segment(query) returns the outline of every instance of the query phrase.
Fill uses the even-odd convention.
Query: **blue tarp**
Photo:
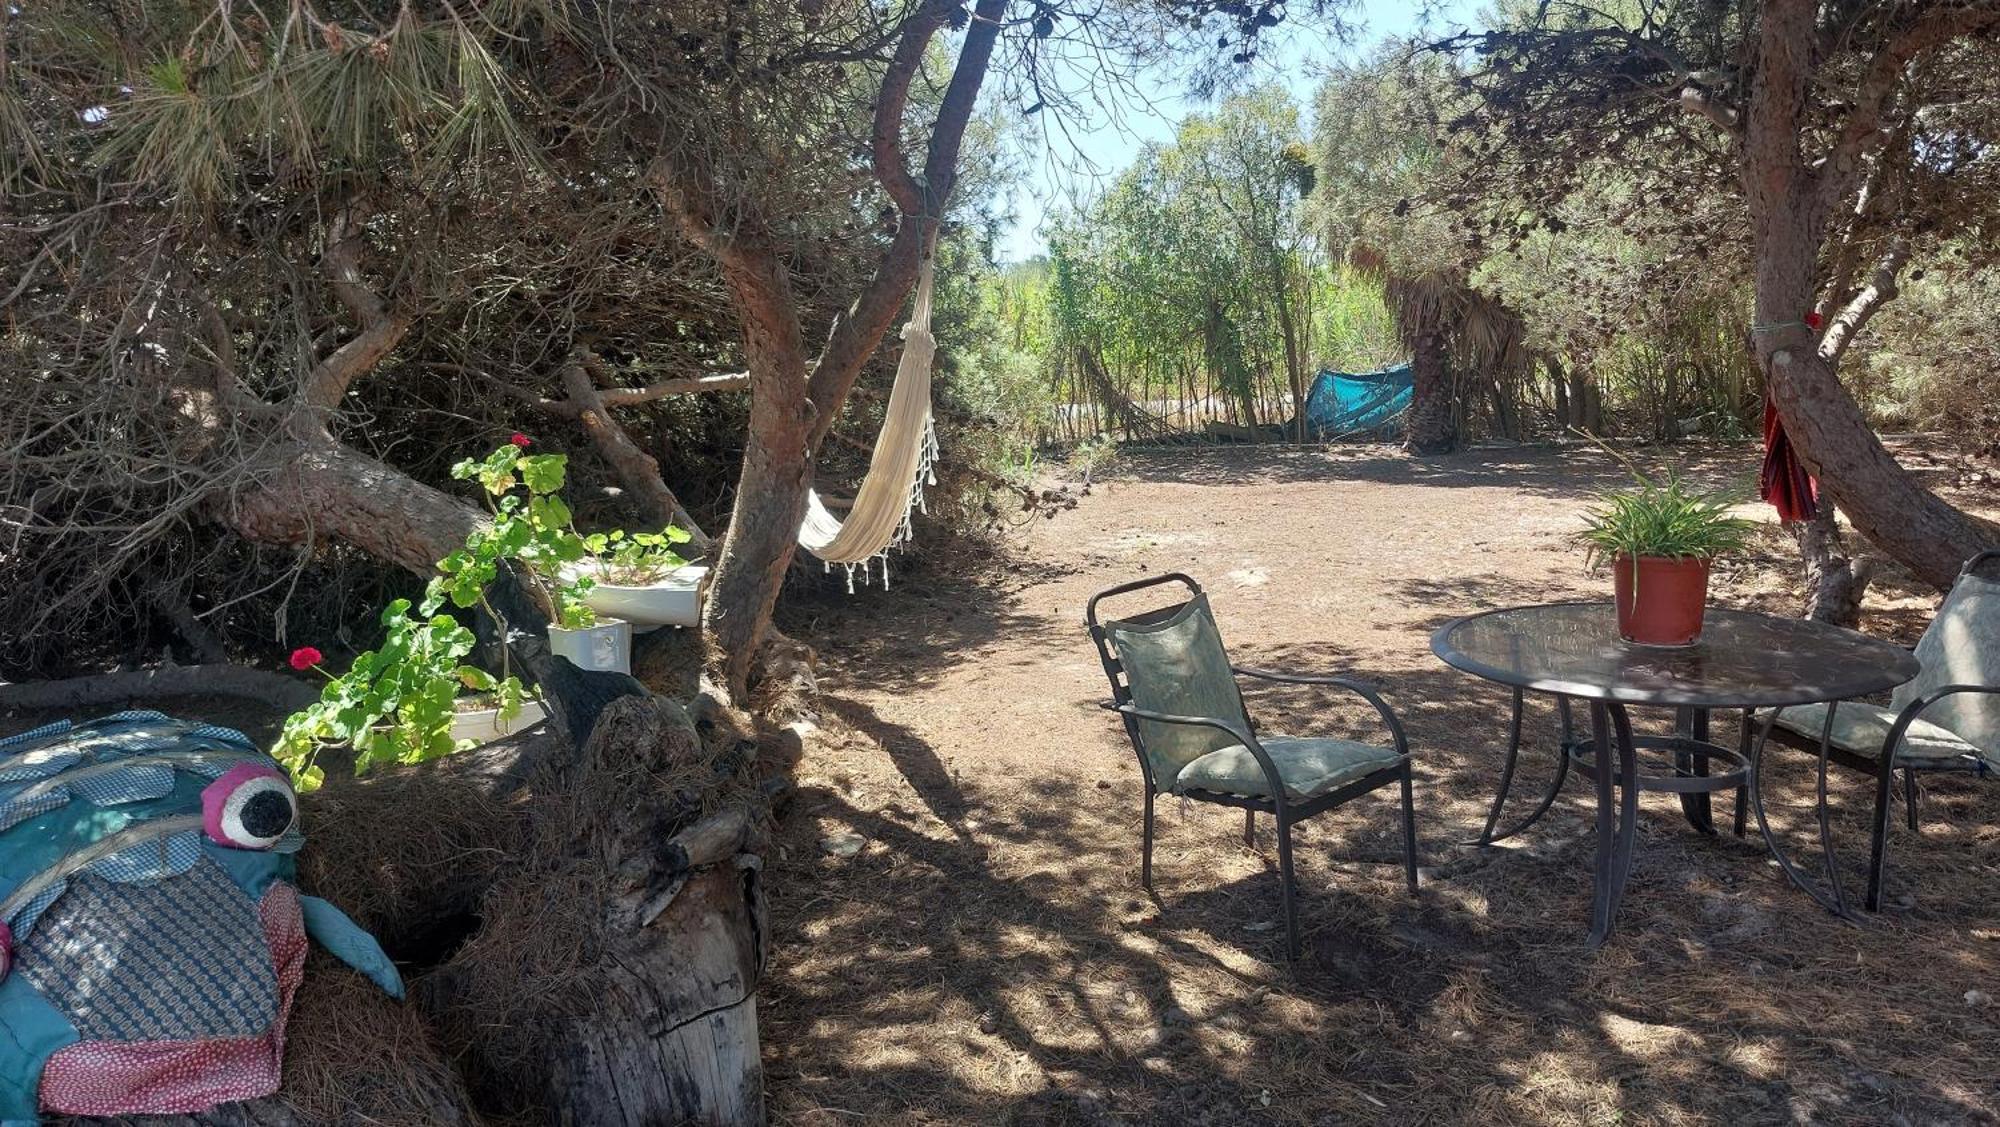
[[[1309,432],[1314,439],[1332,439],[1368,432],[1390,435],[1401,429],[1403,412],[1410,406],[1413,388],[1411,366],[1407,362],[1370,373],[1341,373],[1323,369],[1316,377],[1308,396],[1306,412]]]

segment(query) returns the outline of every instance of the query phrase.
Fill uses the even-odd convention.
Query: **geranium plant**
[[[491,694],[504,721],[518,715],[525,692],[520,680],[504,667],[499,678],[465,661],[477,642],[473,632],[444,608],[482,606],[505,630],[505,622],[486,600],[486,590],[505,562],[517,563],[553,622],[574,628],[591,624],[595,618],[581,599],[592,583],[588,577],[564,578],[565,566],[583,558],[588,552],[559,493],[567,470],[564,455],[526,455],[529,439],[519,434],[484,458],[454,465],[453,477],[480,483],[494,519],[468,537],[466,546],[442,559],[420,602],[396,599],[382,611],[383,645],[359,655],[343,676],[326,675],[319,650],[304,646],[292,655],[294,669],[318,669],[329,678],[319,701],[287,718],[273,752],[304,790],[318,786],[324,776],[315,759],[322,746],[346,744],[354,749],[356,774],[382,764],[423,762],[450,753],[461,745],[449,735],[457,697],[464,690]]]
[[[571,511],[559,494],[565,479],[567,458],[562,455],[527,455],[527,436],[519,435],[481,460],[467,459],[451,467],[453,478],[479,482],[493,520],[470,536],[465,547],[446,556],[437,566],[443,574],[441,589],[454,605],[464,609],[483,602],[485,588],[496,578],[502,560],[521,563],[532,588],[553,623],[572,629],[594,625],[595,615],[582,599],[593,584],[589,576],[572,573],[569,567],[589,554],[584,538],[574,529]]]
[[[381,647],[360,654],[343,676],[325,674],[318,651],[308,647],[294,653],[292,665],[319,670],[329,678],[319,701],[288,717],[272,753],[292,775],[299,790],[316,789],[324,779],[316,760],[319,749],[332,743],[352,746],[356,775],[381,764],[424,762],[459,749],[449,732],[460,690],[491,693],[503,719],[518,715],[525,692],[517,676],[497,677],[464,661],[476,642],[473,632],[449,614],[413,615],[411,601],[397,598],[385,608],[380,619],[387,632]]]

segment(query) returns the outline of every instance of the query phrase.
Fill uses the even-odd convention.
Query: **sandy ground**
[[[825,658],[825,709],[769,877],[777,934],[763,1017],[774,1123],[1993,1123],[1999,1110],[2000,926],[1993,893],[2000,864],[2000,788],[1949,778],[1927,788],[1921,833],[1893,836],[1889,912],[1863,928],[1839,923],[1783,881],[1759,842],[1695,834],[1667,797],[1647,799],[1633,879],[1612,941],[1587,950],[1589,799],[1578,782],[1535,831],[1498,849],[1472,849],[1500,763],[1506,695],[1435,660],[1428,636],[1449,617],[1507,604],[1603,596],[1570,538],[1591,491],[1619,483],[1618,468],[1598,453],[1506,452],[1416,462],[1379,447],[1333,451],[1205,450],[1126,456],[1077,509],[1014,534],[996,557],[939,561],[893,587],[795,603],[786,624]],[[1285,962],[1271,829],[1245,848],[1236,812],[1164,801],[1153,898],[1138,888],[1140,774],[1120,729],[1094,706],[1107,689],[1081,622],[1087,595],[1116,582],[1170,569],[1201,577],[1239,660],[1283,668],[1350,671],[1382,685],[1410,727],[1426,882],[1415,901],[1400,888],[1392,790],[1358,800],[1299,832],[1304,958]],[[1714,597],[1725,604],[1796,613],[1790,543],[1773,527],[1754,556],[1721,567]],[[1290,692],[1251,699],[1262,724],[1275,731],[1366,734],[1368,716],[1338,701]],[[1808,759],[1775,760],[1772,815],[1787,842],[1806,848],[1812,796]],[[1866,629],[1908,643],[1923,626],[1936,596],[1890,581],[1872,598]],[[1859,872],[1867,782],[1836,775],[1837,834],[1852,872]],[[1957,501],[1993,512],[1996,493],[1959,462],[1906,455]],[[1755,453],[1738,446],[1679,456],[1690,474],[1714,483],[1747,481]],[[1531,710],[1519,805],[1548,778],[1553,717]]]

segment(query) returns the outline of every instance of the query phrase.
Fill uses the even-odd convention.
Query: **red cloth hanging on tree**
[[[1775,508],[1782,521],[1789,522],[1811,520],[1817,513],[1817,483],[1800,460],[1785,430],[1774,402],[1767,391],[1763,423],[1765,455],[1760,476],[1760,496]]]

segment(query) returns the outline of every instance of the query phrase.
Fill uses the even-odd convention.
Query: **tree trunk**
[[[1273,252],[1272,257],[1273,291],[1283,342],[1285,364],[1294,406],[1294,440],[1303,445],[1307,440],[1307,421],[1306,416],[1307,388],[1296,326],[1285,282],[1283,261]]]
[[[728,532],[718,555],[702,624],[710,647],[710,664],[736,701],[744,700],[763,637],[794,554],[813,479],[814,462],[811,435],[814,411],[808,394],[806,352],[797,312],[775,246],[763,244],[742,247],[723,270],[743,314],[747,366],[752,378],[752,401],[744,456]]]
[[[1414,340],[1412,364],[1413,394],[1406,425],[1406,449],[1415,454],[1432,455],[1447,453],[1456,448],[1458,441],[1444,339],[1441,333],[1428,329],[1420,332]]]
[[[647,696],[613,703],[581,751],[529,768],[534,784],[519,843],[480,896],[478,928],[416,990],[468,1071],[474,1095],[501,1113],[588,1127],[649,1127],[655,1123],[731,1125],[762,1122],[762,1083],[754,993],[768,950],[756,844],[759,820],[734,802],[706,820],[699,813],[715,787],[746,771],[756,754],[728,732],[705,747],[690,716],[673,701]],[[540,938],[520,931],[538,926],[558,933]]]
[[[1488,383],[1487,389],[1496,429],[1500,437],[1509,441],[1518,441],[1521,437],[1518,416],[1514,403],[1506,388],[1500,380],[1496,379]]]
[[[581,747],[553,737],[503,744],[424,765],[331,784],[309,800],[305,884],[348,909],[404,967],[412,996],[437,1029],[441,1059],[462,1071],[481,1113],[590,1127],[761,1122],[762,1098],[754,993],[767,950],[757,848],[759,815],[744,804],[740,780],[756,756],[736,722],[714,716],[705,740],[685,710],[665,698],[634,696],[613,703]],[[345,1022],[322,1027],[302,1019],[297,1038],[353,1031]],[[719,786],[732,795],[717,815],[702,820],[701,808]]]
[[[711,649],[711,664],[720,669],[734,699],[744,700],[757,651],[795,551],[810,488],[812,460],[805,451],[806,414],[802,397],[795,413],[774,409],[767,403],[755,407],[728,535],[718,559],[702,623]]]
[[[1800,523],[1795,530],[1805,567],[1806,588],[1809,596],[1808,618],[1853,629],[1859,625],[1861,606],[1874,570],[1869,560],[1849,557],[1839,525],[1836,507],[1830,500],[1822,498],[1817,514],[1812,520]]]
[[[1743,174],[1753,227],[1756,296],[1753,344],[1779,415],[1801,459],[1862,535],[1926,583],[1948,589],[1965,559],[2000,539],[1923,487],[1887,451],[1802,318],[1815,305],[1815,271],[1828,217],[1820,176],[1836,174],[1831,166],[1816,174],[1807,168],[1801,150],[1803,106],[1811,84],[1816,5],[1810,0],[1767,0],[1760,32],[1759,63],[1750,103],[1744,147]]]
[[[334,440],[322,431],[309,431],[302,439],[274,442],[246,472],[254,484],[216,501],[221,520],[254,542],[308,548],[334,538],[423,577],[434,575],[436,561],[461,546],[485,518],[479,510]]]
[[[686,880],[674,902],[677,910],[629,940],[605,968],[604,980],[593,989],[591,1010],[574,1019],[566,1057],[559,1060],[548,1087],[564,1101],[567,1123],[646,1127],[656,1123],[738,1125],[764,1122],[762,1078],[755,991],[762,967],[765,933],[755,857],[731,855]]]
[[[1568,387],[1568,379],[1559,360],[1553,356],[1546,356],[1543,361],[1546,372],[1550,380],[1552,392],[1552,409],[1559,432],[1574,425]]]

